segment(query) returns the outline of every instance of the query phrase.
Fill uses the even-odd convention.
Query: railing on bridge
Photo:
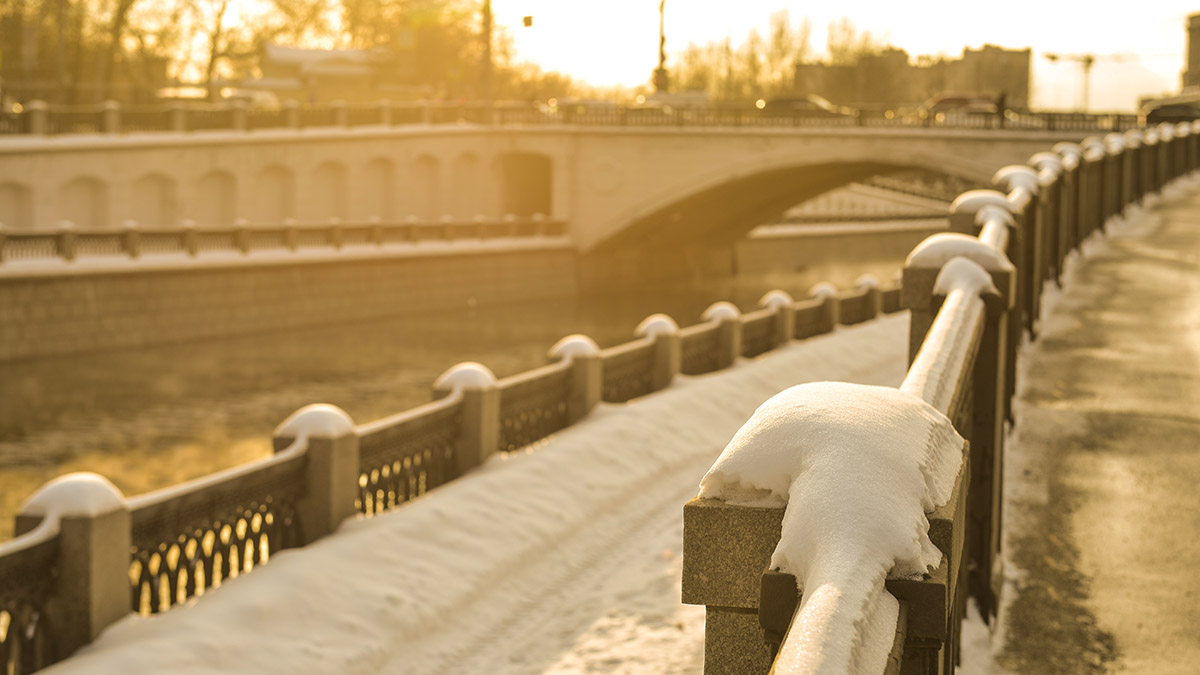
[[[583,418],[601,401],[621,403],[667,388],[678,374],[699,375],[730,367],[742,356],[766,352],[792,340],[834,331],[840,315],[864,321],[885,307],[896,312],[900,305],[877,300],[898,295],[899,286],[882,289],[868,278],[858,288],[840,293],[822,285],[819,296],[797,302],[780,290],[763,296],[762,308],[744,315],[725,301],[708,308],[697,325],[681,329],[666,315],[651,315],[636,328],[636,340],[601,350],[586,336],[569,336],[550,349],[550,365],[498,380],[480,364],[455,365],[435,383],[433,402],[359,426],[333,405],[316,404],[297,411],[275,429],[273,457],[147,494],[125,499],[109,482],[92,474],[72,474],[48,483],[26,503],[17,519],[16,539],[0,545],[0,673],[25,674],[66,657],[96,637],[100,630],[130,612],[155,614],[213,591],[226,580],[251,572],[284,550],[305,545],[332,532],[342,520],[358,514],[369,517],[391,510],[469,472],[494,454],[523,450]],[[92,493],[85,502],[78,492]]]
[[[367,250],[424,243],[502,239],[517,237],[561,237],[567,234],[566,222],[536,214],[530,217],[477,218],[426,220],[411,218],[396,222],[385,222],[377,218],[357,222],[334,219],[324,223],[300,223],[290,220],[278,225],[252,225],[242,222],[232,225],[198,225],[189,222],[173,227],[149,227],[128,221],[119,229],[81,228],[65,221],[52,228],[19,230],[0,227],[0,264],[113,260],[166,260],[182,258],[205,258],[221,254],[251,255],[261,253]]]
[[[939,113],[930,115],[900,114],[894,111],[860,111],[853,115],[818,114],[799,112],[784,114],[756,109],[753,105],[719,104],[695,108],[635,107],[616,105],[567,105],[551,108],[523,102],[426,102],[408,103],[381,101],[371,104],[334,103],[326,106],[306,106],[290,101],[274,109],[249,108],[243,103],[176,103],[163,107],[123,106],[115,102],[71,106],[32,101],[20,112],[9,112],[0,117],[0,135],[109,134],[227,130],[240,131],[463,124],[672,127],[940,127],[971,129],[1016,129],[1058,131],[1123,131],[1137,125],[1136,115],[1001,111],[995,114]]]
[[[1017,351],[1023,333],[1036,336],[1042,290],[1062,274],[1068,254],[1092,234],[1170,181],[1200,167],[1200,122],[1189,122],[1059,144],[1030,158],[1029,165],[1004,167],[995,174],[994,183],[1007,192],[977,189],[960,195],[951,208],[949,232],[931,236],[911,253],[904,268],[901,301],[911,311],[910,368],[900,390],[950,424],[966,442],[953,488],[926,513],[929,538],[942,557],[925,575],[880,577],[879,584],[898,601],[899,612],[888,611],[896,626],[890,649],[875,650],[873,667],[884,673],[952,673],[957,665],[960,627],[968,597],[974,599],[986,620],[994,617],[1000,590],[1000,521],[1004,451],[1004,421],[1012,419]],[[706,493],[703,483],[701,495],[685,505],[683,601],[706,606],[705,673],[841,673],[853,670],[842,659],[870,640],[862,632],[833,639],[806,618],[803,580],[771,566],[777,547],[806,547],[816,557],[824,541],[785,541],[785,507],[747,506]],[[854,450],[852,426],[824,416],[816,422],[845,451]],[[856,421],[899,429],[892,420],[903,412],[879,409]],[[799,436],[789,453],[802,455],[825,441]],[[842,539],[854,540],[853,523],[832,523]],[[898,450],[916,459],[928,450],[915,442]],[[865,604],[857,596],[845,599],[841,611],[851,612]],[[755,446],[750,440],[725,452],[743,452]],[[819,623],[839,624],[839,616],[825,616]],[[864,475],[860,467],[847,461],[846,470]],[[772,445],[773,457],[788,454]],[[815,593],[813,603],[831,596]]]

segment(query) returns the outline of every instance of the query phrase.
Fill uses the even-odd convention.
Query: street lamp
[[[660,0],[659,8],[660,16],[659,47],[659,55],[658,66],[654,72],[654,85],[657,93],[665,93],[668,88],[669,79],[665,64],[666,60],[665,45],[664,17],[665,13],[665,0]]]

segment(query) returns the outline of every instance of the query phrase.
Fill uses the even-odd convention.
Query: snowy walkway
[[[1170,193],[1163,202],[1091,246],[1081,265],[1077,265],[1034,347],[1024,355],[1022,386],[1016,409],[1019,430],[1008,455],[1006,524],[1008,571],[1002,665],[1021,675],[1113,673],[1191,674],[1200,671],[1200,502],[1200,291],[1200,184],[1193,182]]]
[[[235,580],[199,602],[152,619],[130,617],[111,628],[90,648],[46,673],[465,673],[699,673],[703,649],[704,608],[679,604],[683,504],[695,494],[701,476],[758,405],[787,386],[808,381],[834,380],[896,386],[904,375],[907,315],[896,315],[799,343],[723,372],[689,379],[628,406],[609,405],[527,453],[492,460],[482,470],[376,519],[348,522],[334,535],[302,551],[285,552],[249,576]]]

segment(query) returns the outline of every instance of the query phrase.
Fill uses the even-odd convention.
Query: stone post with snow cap
[[[603,367],[598,346],[590,337],[580,334],[575,334],[560,339],[550,350],[548,356],[553,361],[564,359],[570,360],[570,391],[567,403],[568,424],[574,424],[588,414],[602,400],[603,384]]]
[[[1140,129],[1130,129],[1123,134],[1127,167],[1132,192],[1130,202],[1141,203],[1145,192],[1145,182],[1143,166],[1144,150],[1143,135]]]
[[[456,450],[458,476],[482,464],[496,451],[499,442],[501,397],[494,374],[485,366],[476,362],[463,362],[453,366],[438,377],[433,386],[434,398],[441,398],[460,390],[463,398],[461,412],[461,432]]]
[[[1041,278],[1045,281],[1059,279],[1058,258],[1059,232],[1061,225],[1062,202],[1061,177],[1063,170],[1061,156],[1050,152],[1039,152],[1030,157],[1028,164],[1036,170],[1039,187],[1039,196],[1037,218],[1041,235]]]
[[[1070,197],[1072,201],[1072,217],[1067,224],[1068,228],[1065,252],[1069,252],[1077,247],[1082,238],[1087,216],[1087,176],[1082,147],[1076,143],[1062,142],[1054,145],[1052,149],[1063,157],[1064,165],[1071,188]]]
[[[1163,121],[1156,128],[1159,140],[1158,153],[1158,163],[1157,174],[1159,178],[1158,185],[1160,191],[1173,177],[1171,169],[1172,164],[1171,157],[1174,146],[1174,128],[1172,124]]]
[[[129,578],[131,535],[130,513],[121,492],[104,477],[93,473],[70,473],[48,482],[23,504],[16,518],[15,535],[58,537],[57,575],[45,622],[51,632],[55,660],[64,658],[95,639],[101,631],[130,612],[130,583]]]
[[[778,289],[774,289],[763,295],[758,302],[759,307],[772,309],[776,312],[775,333],[773,340],[773,348],[786,344],[792,340],[795,334],[795,325],[794,302],[792,296],[785,291]]]
[[[855,279],[854,286],[855,288],[866,292],[868,299],[867,298],[868,311],[867,309],[868,318],[878,318],[883,312],[883,306],[882,293],[879,281],[876,277],[870,274],[864,274]]]
[[[1143,178],[1144,192],[1148,195],[1156,193],[1160,189],[1161,185],[1158,169],[1158,157],[1161,144],[1159,134],[1154,127],[1144,129],[1142,138],[1143,142]]]
[[[1107,152],[1103,141],[1097,137],[1087,137],[1079,144],[1082,149],[1080,204],[1081,217],[1080,222],[1081,228],[1078,234],[1078,240],[1083,241],[1093,232],[1101,228],[1104,197],[1103,193],[1105,180],[1104,171]]]
[[[718,349],[716,359],[716,369],[720,370],[732,366],[741,354],[742,350],[742,325],[740,320],[741,312],[735,305],[726,301],[718,301],[705,309],[701,316],[702,320],[708,322],[714,321],[718,323]]]
[[[840,309],[837,288],[827,282],[819,282],[809,289],[808,296],[823,301],[823,324],[819,333],[825,333],[832,332],[840,322]]]
[[[667,387],[681,371],[682,355],[681,339],[678,326],[671,317],[661,313],[648,316],[635,329],[635,336],[653,338],[655,342],[655,351],[653,371],[651,381],[651,391],[658,391]]]
[[[1126,151],[1126,136],[1121,133],[1113,132],[1104,136],[1103,140],[1112,165],[1113,175],[1111,186],[1114,192],[1108,217],[1124,214],[1126,207],[1133,202],[1133,187],[1132,154]]]
[[[356,514],[355,500],[358,496],[359,456],[359,439],[354,422],[343,409],[329,404],[311,404],[296,411],[277,426],[273,434],[273,446],[276,453],[303,451],[306,455],[304,496],[296,505],[304,543],[311,543],[333,532],[342,521]]]
[[[1043,236],[1037,218],[1039,199],[1039,184],[1037,172],[1027,165],[1010,165],[1000,169],[993,177],[993,183],[1006,193],[1008,207],[1015,219],[1017,240],[1016,247],[1010,246],[1007,255],[1017,268],[1019,277],[1018,286],[1021,295],[1019,301],[1022,311],[1023,326],[1032,336],[1036,336],[1035,323],[1039,310],[1043,276],[1041,272],[1043,251],[1041,245]]]
[[[1015,393],[1015,368],[1016,350],[1010,341],[1013,333],[1007,328],[1014,320],[1015,290],[1013,265],[999,251],[1002,237],[1007,228],[1000,212],[985,215],[994,221],[986,223],[980,238],[952,241],[930,237],[910,253],[909,262],[915,267],[938,270],[933,287],[931,303],[940,308],[946,299],[947,278],[987,274],[991,285],[983,294],[986,318],[970,379],[972,408],[967,427],[958,429],[971,443],[971,484],[968,517],[973,521],[969,529],[973,534],[967,545],[968,554],[976,563],[970,579],[972,595],[979,599],[981,610],[986,615],[995,611],[995,600],[999,593],[1000,578],[996,568],[1000,543],[1000,522],[1002,495],[1004,419],[1010,417],[1012,397]]]

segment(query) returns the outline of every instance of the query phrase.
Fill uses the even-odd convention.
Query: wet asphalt
[[[1117,673],[1200,674],[1200,181],[1174,186],[1165,199],[1146,208],[1143,216],[1115,226],[1080,259],[1021,365],[1024,375],[1016,406],[1017,424],[1006,467],[1006,584],[996,655],[999,667],[1019,675]]]

